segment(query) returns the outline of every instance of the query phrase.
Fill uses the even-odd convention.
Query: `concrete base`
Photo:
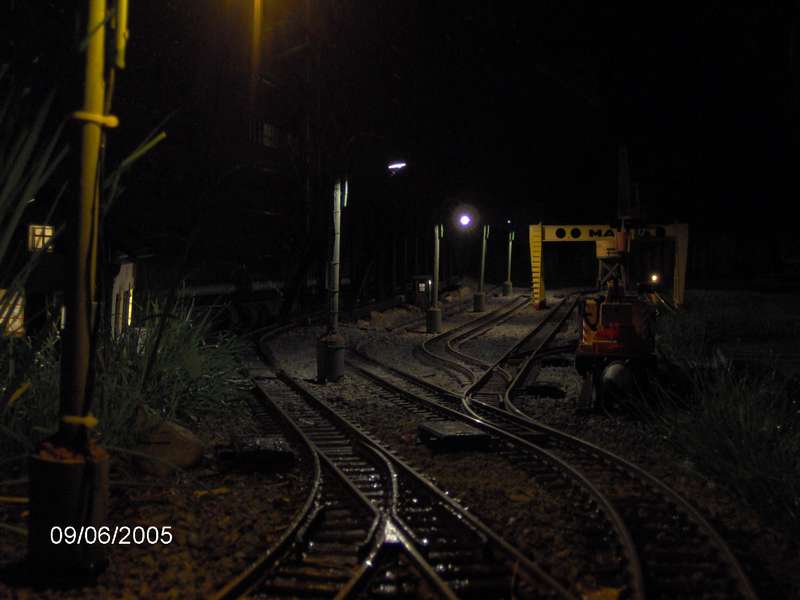
[[[473,301],[473,308],[474,312],[485,312],[485,303],[486,299],[485,292],[478,292],[474,294]]]
[[[327,334],[318,340],[317,347],[317,383],[336,382],[344,375],[344,360],[345,342],[343,337],[338,334]]]
[[[28,545],[28,562],[33,570],[53,581],[80,581],[94,576],[106,568],[106,545],[91,539],[71,544],[63,539],[59,539],[59,532],[52,533],[52,527],[58,527],[63,536],[65,527],[71,526],[78,530],[83,526],[90,526],[96,531],[106,524],[109,500],[109,454],[93,444],[88,458],[64,449],[46,446],[30,458],[29,506],[30,510]],[[55,456],[56,449],[66,454],[67,458]]]
[[[511,296],[513,292],[513,286],[511,281],[506,281],[503,283],[502,290],[502,295],[505,297]]]
[[[426,314],[427,332],[435,334],[440,332],[442,327],[442,312],[440,308],[429,308]]]

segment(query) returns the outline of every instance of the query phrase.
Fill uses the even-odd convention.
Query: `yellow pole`
[[[89,0],[87,31],[88,39],[85,63],[84,103],[82,111],[72,115],[83,121],[79,203],[76,233],[76,251],[73,257],[73,287],[66,303],[66,328],[62,369],[60,441],[65,445],[74,446],[81,443],[80,426],[66,421],[64,417],[84,417],[90,361],[92,326],[95,302],[97,263],[97,244],[99,220],[99,200],[98,159],[103,125],[116,125],[115,120],[104,115],[105,86],[104,73],[106,0]]]
[[[99,215],[98,161],[103,126],[116,127],[117,119],[104,113],[105,84],[104,79],[106,0],[88,0],[86,73],[83,108],[71,116],[83,122],[79,198],[75,228],[75,251],[70,273],[73,285],[66,295],[67,319],[62,351],[59,430],[54,439],[41,444],[30,460],[29,475],[30,513],[28,531],[28,562],[38,571],[57,579],[69,576],[95,574],[102,570],[107,561],[104,545],[81,541],[72,546],[52,543],[51,533],[56,526],[91,527],[98,529],[105,524],[108,510],[108,488],[109,458],[107,452],[90,442],[87,431],[98,423],[88,412],[88,388],[96,287]],[[58,446],[62,452],[53,452],[53,446]]]
[[[250,79],[249,96],[250,110],[254,112],[261,67],[262,47],[263,11],[263,5],[262,0],[253,0],[252,5],[251,53],[250,70]]]

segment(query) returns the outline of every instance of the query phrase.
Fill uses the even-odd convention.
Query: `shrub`
[[[664,439],[691,462],[698,471],[723,484],[771,520],[800,531],[800,402],[792,391],[792,384],[770,372],[721,368],[702,370],[695,369],[684,374],[692,383],[689,395],[679,394],[663,386],[655,385],[656,404],[649,416]]]
[[[190,424],[204,414],[227,410],[227,403],[237,394],[232,382],[237,375],[240,366],[238,357],[243,348],[243,341],[226,331],[210,335],[210,318],[194,319],[192,304],[176,306],[169,317],[158,349],[149,328],[130,328],[115,338],[101,338],[98,344],[96,372],[92,410],[99,420],[98,431],[101,443],[110,446],[129,447],[136,443],[138,432],[132,426],[137,407],[147,407],[161,416]],[[0,406],[0,456],[29,452],[41,439],[55,431],[58,421],[58,397],[60,369],[60,333],[54,328],[42,339],[4,340],[0,364],[7,364],[13,353],[17,371],[25,372],[32,387],[11,405]],[[159,301],[149,300],[146,307],[152,323],[160,313]],[[156,351],[154,366],[147,381],[143,381],[147,356]],[[0,386],[8,388],[12,386],[6,371],[0,378]]]

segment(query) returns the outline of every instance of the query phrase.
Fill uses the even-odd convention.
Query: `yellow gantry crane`
[[[613,274],[619,264],[606,258],[617,257],[618,231],[607,224],[557,225],[546,225],[539,223],[529,225],[529,233],[532,279],[532,302],[539,307],[543,306],[545,298],[543,263],[543,243],[594,242],[598,261],[598,286],[602,285]],[[626,228],[628,235],[626,240],[645,239],[674,239],[675,253],[673,280],[673,301],[676,307],[682,305],[684,301],[686,268],[688,255],[688,224],[677,223]]]

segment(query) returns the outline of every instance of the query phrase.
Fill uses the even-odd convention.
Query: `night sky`
[[[598,206],[613,213],[616,193],[616,146],[622,142],[630,146],[633,180],[639,182],[642,201],[664,217],[732,224],[762,216],[771,221],[787,199],[796,194],[797,38],[799,7],[777,2],[702,2],[662,5],[632,2],[603,3],[573,0],[527,3],[525,9],[489,2],[436,3],[437,10],[420,5],[415,33],[407,32],[418,41],[414,64],[419,66],[415,113],[423,126],[416,141],[443,165],[452,181],[471,180],[477,173],[485,185],[507,187],[513,195],[544,202],[553,217],[577,216]]]
[[[618,149],[624,144],[630,151],[632,180],[638,185],[642,203],[652,220],[680,220],[711,229],[740,229],[774,222],[798,191],[796,172],[798,129],[798,37],[800,6],[790,2],[700,2],[673,4],[555,0],[521,4],[484,1],[349,0],[311,3],[321,57],[312,85],[320,85],[322,123],[333,133],[325,139],[323,175],[331,176],[344,164],[353,173],[376,175],[374,182],[360,186],[374,195],[398,193],[375,183],[386,160],[401,157],[410,164],[402,194],[416,194],[436,218],[465,198],[481,206],[487,218],[519,222],[613,220],[616,214]],[[118,239],[136,239],[149,233],[189,235],[199,213],[215,213],[220,203],[209,190],[257,180],[264,171],[225,164],[213,115],[247,90],[220,74],[236,62],[235,31],[217,27],[212,10],[231,10],[232,3],[133,1],[129,68],[119,78],[113,105],[124,123],[110,138],[109,161],[122,157],[167,116],[168,141],[140,166],[126,189],[136,198],[118,210]],[[28,77],[38,91],[58,90],[57,109],[64,115],[79,101],[80,63],[74,52],[76,2],[6,2],[4,55],[21,79]],[[287,60],[273,98],[264,93],[266,104],[298,121],[291,107],[302,105],[314,87],[303,87],[302,62]],[[264,208],[298,220],[298,166],[289,164],[257,191],[276,200]],[[300,3],[266,2],[286,17],[286,22],[265,25],[278,36],[297,28]],[[150,221],[141,214],[172,207],[171,223]]]

